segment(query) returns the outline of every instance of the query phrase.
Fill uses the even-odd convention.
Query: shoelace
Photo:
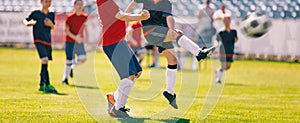
[[[124,112],[130,112],[130,109],[128,108],[123,107],[118,110],[120,110]]]

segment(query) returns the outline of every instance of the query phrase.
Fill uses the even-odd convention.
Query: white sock
[[[222,81],[222,77],[225,71],[221,68],[218,68],[217,71],[217,75],[216,73],[217,79],[216,77],[216,82]]]
[[[184,35],[182,35],[178,40],[178,42],[179,46],[180,46],[192,53],[193,55],[197,56],[199,54],[200,50],[199,46],[186,36]]]
[[[171,69],[167,68],[166,71],[166,91],[171,94],[174,95],[174,89],[176,85],[177,71],[177,69]]]
[[[69,75],[71,71],[71,67],[72,61],[68,60],[67,59],[64,72],[63,76],[63,80],[68,78]]]
[[[192,65],[191,66],[193,71],[197,70],[198,68],[198,63],[196,58],[194,57],[196,56],[192,57],[192,64],[191,62]]]
[[[116,109],[117,110],[118,110],[123,107],[124,107],[127,101],[128,97],[129,94],[131,89],[133,86],[134,82],[131,80],[127,78],[125,78],[121,80],[119,86],[117,90],[114,94],[115,100],[116,101],[114,105]]]

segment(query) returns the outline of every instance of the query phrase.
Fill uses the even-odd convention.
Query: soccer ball
[[[270,28],[271,24],[270,20],[264,15],[263,14],[254,12],[248,15],[243,19],[242,20],[240,27],[241,27],[241,31],[246,35],[250,37],[252,37],[256,38],[260,37],[265,34],[268,30]]]

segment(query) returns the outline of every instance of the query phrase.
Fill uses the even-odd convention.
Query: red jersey
[[[66,19],[66,25],[68,25],[70,29],[71,33],[73,33],[75,35],[82,34],[82,27],[86,20],[87,20],[88,16],[87,14],[82,12],[79,16],[75,14],[77,13],[73,12],[69,14]],[[67,35],[66,38],[66,42],[74,42],[76,41]]]
[[[142,45],[142,37],[141,39],[142,31],[142,24],[139,22],[134,23],[131,27],[133,29],[132,33],[132,37],[136,42],[137,40],[136,44],[137,42],[137,47],[141,47]],[[130,46],[133,44],[129,43]]]
[[[122,21],[116,18],[115,16],[120,10],[119,6],[112,0],[97,0],[98,12],[101,22],[103,26],[103,34],[102,38],[103,46],[108,46],[119,42],[123,40],[126,34],[126,28],[125,21]]]

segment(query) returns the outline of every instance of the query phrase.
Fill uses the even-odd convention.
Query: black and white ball
[[[255,38],[263,36],[269,29],[271,25],[271,23],[269,19],[264,15],[263,14],[254,12],[246,16],[242,21],[240,27],[241,27],[241,31],[246,35],[250,37],[254,37]]]

